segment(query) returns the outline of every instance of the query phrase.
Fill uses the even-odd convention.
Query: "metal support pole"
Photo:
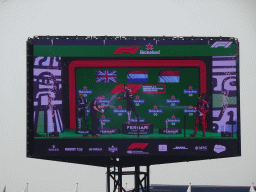
[[[135,165],[135,171],[124,171],[123,173],[123,168],[120,164],[117,166],[112,166],[112,168],[109,164],[107,167],[107,176],[106,180],[107,180],[106,192],[110,192],[110,180],[113,179],[114,183],[114,187],[113,192],[126,192],[127,189],[124,188],[123,189],[122,182],[122,176],[125,175],[132,175],[134,176],[135,188],[131,191],[135,192],[139,192],[141,191],[145,192],[149,192],[150,188],[149,171],[149,165],[146,166],[146,171],[140,171],[140,165]],[[140,179],[140,174],[144,175],[142,179]],[[127,184],[126,183],[126,188],[127,188]],[[144,183],[144,187],[143,185]]]
[[[117,187],[118,187],[118,181],[116,179],[116,166],[114,166],[114,173],[113,171],[114,175],[114,192],[115,192]]]
[[[107,168],[107,179],[106,177],[107,181],[107,185],[106,190],[107,188],[106,192],[110,192],[110,165],[108,165]]]
[[[139,173],[140,171],[139,165],[135,165],[135,192],[139,192],[140,178],[139,174],[141,173]]]
[[[146,177],[147,183],[146,181],[147,185],[144,187],[146,187],[146,191],[149,192],[150,186],[149,188],[150,184],[149,171],[150,171],[149,166],[150,165],[147,165],[147,169],[146,173],[147,175],[147,179]]]
[[[147,173],[145,173],[144,176],[144,190],[147,191]]]
[[[118,192],[122,192],[122,168],[120,165],[118,168]]]

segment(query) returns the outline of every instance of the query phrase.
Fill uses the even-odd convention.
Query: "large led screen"
[[[203,40],[194,42],[190,40],[184,41],[159,41],[116,41],[117,45],[112,41],[103,40],[105,46],[100,45],[99,40],[45,40],[35,40],[33,42],[33,63],[27,64],[31,74],[28,79],[33,106],[28,108],[29,117],[34,121],[29,123],[29,130],[33,132],[33,138],[28,138],[33,142],[33,146],[29,145],[34,157],[53,156],[107,156],[111,157],[134,156],[169,156],[173,157],[192,156],[196,157],[201,156],[212,158],[235,156],[240,155],[239,87],[238,54],[238,43],[234,41],[210,41]]]

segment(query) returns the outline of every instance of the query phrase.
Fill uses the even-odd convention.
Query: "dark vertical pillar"
[[[107,188],[106,192],[110,192],[110,165],[108,165],[107,168],[107,179],[106,177],[107,181],[107,185],[106,190]]]
[[[149,192],[150,186],[150,181],[149,174],[150,176],[149,170],[150,172],[149,165],[147,165],[147,172],[146,170],[147,177],[146,178],[147,182],[145,183],[147,183],[145,187],[146,187],[146,192]]]
[[[146,192],[147,188],[147,173],[145,173],[144,176],[144,189]]]
[[[114,172],[113,170],[114,178],[114,192],[115,192],[118,184],[118,181],[116,181],[116,166],[114,164]]]
[[[139,174],[140,174],[140,170],[139,165],[135,165],[135,192],[139,192],[140,177]]]
[[[115,166],[112,166],[112,170],[111,172],[111,167],[109,164],[107,167],[107,187],[106,192],[110,192],[110,182],[111,178],[113,179],[114,183],[114,188],[113,192],[124,192],[127,190],[123,188],[122,181],[122,176],[125,175],[134,175],[134,179],[135,185],[134,186],[133,192],[140,192],[140,188],[142,192],[149,192],[150,188],[150,179],[149,177],[150,173],[149,166],[151,165],[146,165],[146,170],[145,172],[141,172],[140,169],[140,165],[135,165],[135,171],[125,172],[123,172],[123,168],[120,163],[119,165]],[[140,174],[144,174],[142,175],[144,176],[141,181]],[[144,187],[143,184],[143,180],[144,182]]]
[[[118,190],[119,188],[118,192],[122,192],[122,167],[120,166],[118,166],[118,183],[119,181]]]

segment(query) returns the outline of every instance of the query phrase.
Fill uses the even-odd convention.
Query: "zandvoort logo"
[[[226,151],[226,147],[222,145],[217,145],[217,143],[214,147],[214,151],[217,153],[220,153]]]

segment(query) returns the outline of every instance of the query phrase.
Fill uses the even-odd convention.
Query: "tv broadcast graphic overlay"
[[[137,38],[92,37],[88,38],[56,37],[47,38],[43,36],[28,40],[28,46],[31,52],[28,56],[28,87],[32,88],[33,94],[29,91],[28,110],[28,118],[34,121],[28,121],[28,156],[32,157],[106,166],[106,163],[98,161],[98,157],[106,158],[111,157],[128,157],[127,166],[131,165],[135,160],[147,158],[147,162],[158,163],[237,156],[241,155],[240,148],[240,116],[239,93],[239,62],[238,41],[234,38],[186,38],[182,39],[145,37],[145,41]],[[166,157],[159,162],[158,156]],[[78,156],[83,157],[79,160],[73,160]]]

